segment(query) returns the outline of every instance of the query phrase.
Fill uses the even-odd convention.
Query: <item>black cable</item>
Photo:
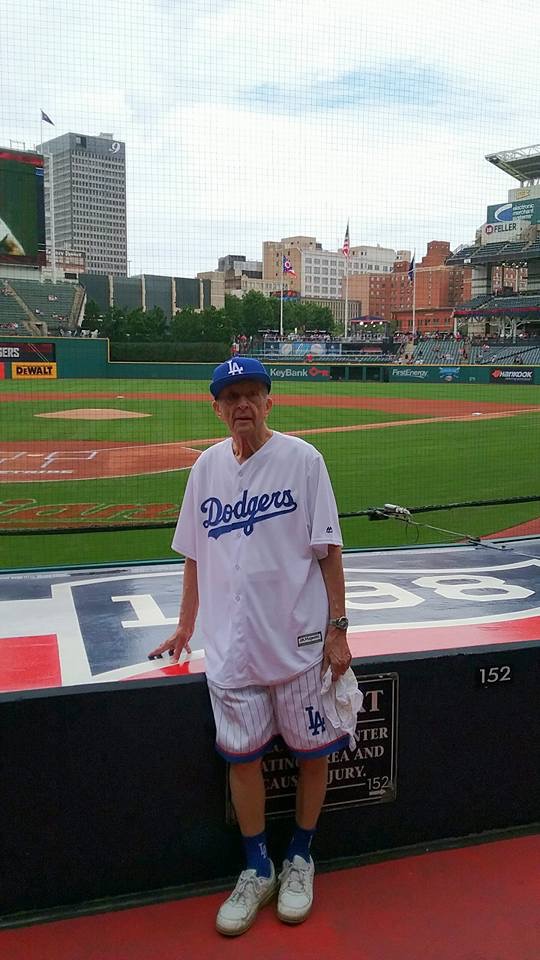
[[[0,526],[0,536],[27,536],[44,534],[55,535],[70,533],[111,533],[129,531],[171,529],[176,526],[176,520],[148,523],[130,524],[126,522],[121,524],[93,525],[61,527],[48,527],[27,529],[23,528],[12,529]],[[484,500],[477,500],[427,505],[407,508],[409,514],[417,514],[473,507],[505,505],[540,501],[540,495]],[[339,519],[346,519],[362,517],[368,517],[372,519],[389,519],[382,507],[374,507],[363,510],[352,512],[339,512]],[[0,517],[0,524],[4,521]]]

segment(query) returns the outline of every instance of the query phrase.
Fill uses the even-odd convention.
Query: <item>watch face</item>
[[[348,629],[349,623],[348,618],[344,616],[345,617],[339,617],[333,622],[337,628],[344,630]]]

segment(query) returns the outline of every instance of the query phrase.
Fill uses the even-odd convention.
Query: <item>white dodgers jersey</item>
[[[274,432],[267,442],[241,465],[234,456],[230,437],[202,453],[190,473],[172,545],[174,549],[197,562],[199,599],[198,621],[204,640],[207,675],[216,685],[228,688],[281,683],[302,673],[321,658],[329,614],[327,594],[318,559],[326,556],[328,544],[342,545],[335,499],[324,460],[317,450],[304,440]]]

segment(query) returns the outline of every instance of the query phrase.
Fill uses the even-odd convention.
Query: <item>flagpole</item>
[[[348,255],[345,259],[345,305],[344,328],[344,336],[346,340],[348,333],[348,261],[349,259]]]
[[[54,201],[54,179],[53,158],[52,154],[48,154],[46,159],[44,152],[43,121],[44,123],[43,112],[41,108],[40,125],[40,152],[43,158],[44,168],[45,175],[45,160],[48,159],[48,175],[49,197],[49,223],[50,245],[50,261],[53,283],[56,283],[56,262],[55,239],[55,224]]]
[[[56,263],[55,240],[55,223],[54,200],[54,177],[53,154],[48,154],[49,168],[49,209],[50,227],[51,261],[52,281],[56,284]]]
[[[412,318],[412,334],[413,344],[415,339],[416,329],[416,260],[414,252],[413,275],[413,295]]]
[[[281,247],[281,255],[280,259],[281,273],[280,296],[280,336],[283,337],[283,309],[284,287],[284,277],[283,248],[283,244]]]

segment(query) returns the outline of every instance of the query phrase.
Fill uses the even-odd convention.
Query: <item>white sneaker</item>
[[[245,932],[253,924],[259,909],[270,901],[275,894],[276,886],[275,866],[271,863],[271,876],[267,877],[258,876],[255,869],[247,869],[242,872],[232,893],[224,902],[219,909],[216,920],[216,929],[222,934],[229,936],[236,936]]]
[[[279,876],[280,886],[277,910],[279,919],[287,923],[293,924],[303,922],[311,911],[313,899],[314,864],[312,858],[308,863],[300,855],[295,855],[292,861],[284,860],[282,870]]]

